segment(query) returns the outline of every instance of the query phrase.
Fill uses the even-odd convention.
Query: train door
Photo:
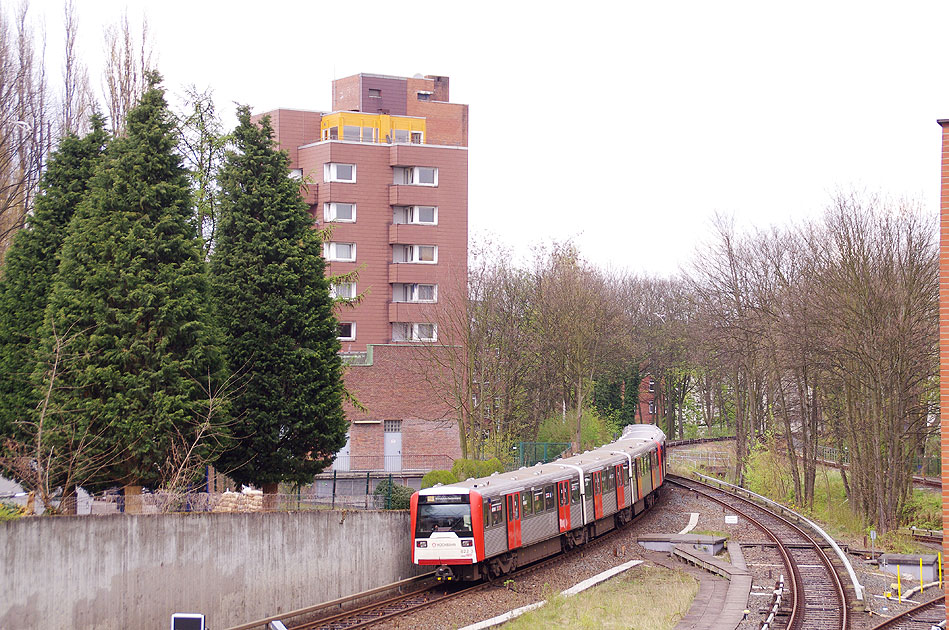
[[[616,465],[614,468],[616,483],[616,492],[617,512],[625,507],[625,479],[623,473],[623,465]]]
[[[508,538],[508,549],[515,549],[521,546],[521,525],[520,502],[520,492],[506,495],[507,524]]]
[[[642,479],[642,458],[638,458],[634,463],[636,483],[636,500],[640,500],[643,496]]]
[[[597,471],[593,473],[594,514],[594,518],[599,519],[603,517],[602,486],[602,471]]]
[[[557,483],[558,503],[559,531],[564,532],[570,530],[571,526],[570,501],[570,480],[565,480]]]

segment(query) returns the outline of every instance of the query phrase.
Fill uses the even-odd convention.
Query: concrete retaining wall
[[[406,512],[322,511],[299,513],[131,515],[88,517],[24,518],[0,524],[0,628],[167,629],[172,612],[198,612],[206,614],[210,630],[218,630],[263,617],[300,608],[386,584],[416,574],[410,559],[409,518]]]

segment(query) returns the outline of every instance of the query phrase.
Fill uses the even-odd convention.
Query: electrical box
[[[174,613],[171,618],[170,630],[206,630],[205,617],[203,614],[193,613]]]

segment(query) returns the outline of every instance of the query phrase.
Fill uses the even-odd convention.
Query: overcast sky
[[[600,265],[663,275],[676,272],[703,239],[714,211],[733,214],[740,224],[764,227],[819,215],[836,190],[864,189],[914,199],[934,215],[938,210],[940,131],[935,120],[949,117],[949,76],[947,70],[949,2],[625,2],[621,3],[493,2],[299,2],[78,0],[81,42],[96,88],[101,91],[102,30],[126,10],[135,29],[146,11],[158,64],[170,93],[181,94],[184,86],[211,87],[231,126],[235,102],[249,104],[255,112],[281,107],[329,111],[332,79],[363,72],[403,76],[438,74],[451,77],[451,101],[470,104],[469,225],[473,239],[487,231],[525,258],[538,241],[573,238],[587,258]],[[62,0],[32,0],[33,12],[45,17],[51,73],[59,74],[62,40]]]

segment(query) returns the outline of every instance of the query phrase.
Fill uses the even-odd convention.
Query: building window
[[[394,129],[392,131],[392,139],[393,143],[406,143],[410,142],[410,131],[406,130]]]
[[[322,140],[338,140],[338,127],[334,126],[323,130],[323,135]]]
[[[650,377],[648,385],[648,390],[651,394],[655,392],[655,383],[654,379]]]
[[[417,94],[417,101],[429,101],[432,95],[432,92],[418,91]]]
[[[418,302],[433,303],[437,301],[437,285],[433,284],[399,283],[393,283],[393,302]]]
[[[331,284],[329,289],[330,295],[333,299],[343,299],[348,300],[356,297],[356,282],[343,282],[338,284]]]
[[[360,127],[351,125],[343,125],[343,141],[349,141],[360,142]]]
[[[414,323],[396,322],[392,324],[392,340],[397,342],[400,341],[427,341],[432,342],[437,340],[437,325],[432,323]]]
[[[384,420],[384,433],[397,433],[401,432],[402,420]]]
[[[371,88],[369,88],[368,92],[368,96],[371,98],[381,98],[381,89]]]
[[[331,261],[355,261],[356,257],[356,247],[355,243],[328,242],[324,244],[324,258]]]
[[[393,246],[393,263],[402,263],[433,264],[437,263],[437,246],[433,245],[409,245],[397,244]]]
[[[351,341],[355,340],[355,323],[351,322],[340,322],[338,325],[338,334],[337,338],[342,341]]]
[[[374,143],[376,140],[376,132],[375,128],[371,127],[362,127],[362,136],[361,141],[365,143]]]
[[[438,212],[438,208],[434,206],[408,206],[400,207],[398,206],[393,208],[393,224],[400,224],[437,225]]]
[[[649,413],[651,414],[655,414],[656,412],[656,404],[655,400],[650,400],[649,403]]]
[[[411,144],[423,144],[423,133],[419,131],[413,131],[411,134]]]
[[[333,202],[324,204],[324,220],[328,222],[355,222],[356,218],[356,205],[351,203],[343,203]]]
[[[438,167],[412,166],[414,167],[394,167],[394,176],[393,183],[404,185],[433,186],[438,186]]]
[[[345,182],[356,183],[356,164],[326,163],[324,166],[324,182]]]

